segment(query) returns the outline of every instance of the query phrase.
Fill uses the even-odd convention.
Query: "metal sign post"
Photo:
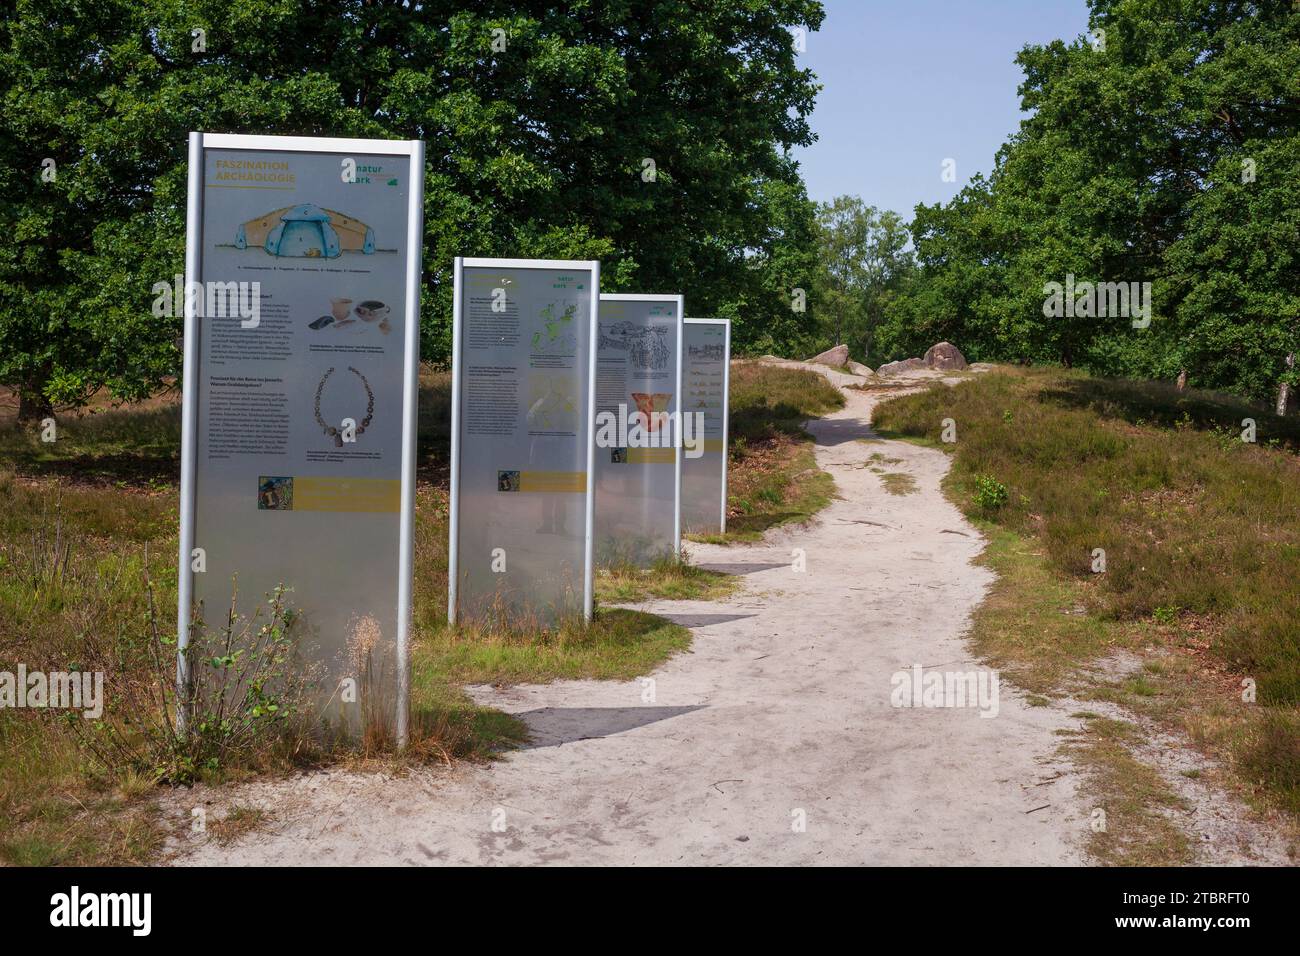
[[[455,259],[448,622],[494,618],[528,624],[550,624],[578,610],[589,621],[593,607],[592,523],[593,519],[592,434],[595,379],[595,336],[600,275],[596,261],[459,258]]]
[[[730,321],[722,319],[689,319],[685,320],[683,364],[684,413],[696,412],[703,415],[702,455],[686,456],[683,462],[682,495],[683,526],[689,532],[702,534],[725,533],[726,526],[729,414]]]
[[[254,607],[279,586],[287,587],[309,658],[325,673],[327,694],[344,681],[395,683],[393,729],[399,747],[407,742],[417,415],[424,157],[422,142],[190,133],[187,229],[178,609],[178,692],[183,703],[190,680],[186,654],[196,622],[224,616],[236,576],[243,606]],[[387,658],[380,675],[349,661],[350,641],[363,632]]]

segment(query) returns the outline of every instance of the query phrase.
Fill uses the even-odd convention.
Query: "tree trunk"
[[[1277,395],[1276,412],[1279,416],[1287,415],[1292,397],[1292,388],[1289,382],[1285,381],[1279,384]],[[1294,370],[1296,361],[1296,353],[1291,353],[1287,356],[1286,363],[1288,371]]]
[[[47,398],[38,391],[35,392],[20,388],[18,392],[19,402],[17,420],[19,424],[27,424],[38,423],[44,419],[53,416],[53,407]]]

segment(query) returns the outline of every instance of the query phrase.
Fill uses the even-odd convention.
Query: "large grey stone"
[[[924,359],[925,365],[931,368],[939,370],[964,370],[968,367],[966,359],[956,347],[945,341],[933,345],[926,353]]]
[[[810,363],[816,363],[838,368],[844,366],[848,360],[849,351],[847,345],[840,344],[809,359]]]
[[[926,362],[922,359],[918,358],[908,358],[910,359],[887,363],[877,369],[877,375],[889,375],[917,369],[927,368]]]

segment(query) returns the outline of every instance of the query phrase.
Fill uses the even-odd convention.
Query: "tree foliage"
[[[571,3],[482,0],[239,0],[18,0],[0,24],[0,383],[16,388],[30,410],[82,400],[103,386],[122,398],[138,398],[178,371],[178,320],[151,315],[152,285],[182,271],[187,131],[424,139],[427,151],[423,353],[436,360],[449,354],[450,268],[456,254],[601,258],[606,287],[685,292],[691,313],[732,315],[739,345],[803,333],[803,317],[789,309],[791,287],[810,284],[812,210],[788,150],[812,140],[807,120],[817,88],[813,75],[796,64],[789,27],[817,28],[824,14],[816,0],[742,0],[721,5],[668,0],[577,0]],[[52,182],[41,176],[47,158],[56,164]]]
[[[874,359],[876,331],[897,293],[914,268],[906,223],[896,212],[878,210],[854,196],[839,196],[829,203],[819,204],[817,211],[818,280],[815,284],[816,300],[820,310],[820,330],[834,344],[849,344],[852,353],[866,360]]]
[[[1185,370],[1193,384],[1232,389],[1260,400],[1295,373],[1287,361],[1300,343],[1300,289],[1295,238],[1300,207],[1300,11],[1288,0],[1249,3],[1232,0],[1091,0],[1090,36],[1025,48],[1017,58],[1026,75],[1020,91],[1027,119],[1000,152],[990,178],[976,180],[945,206],[919,206],[911,229],[921,269],[888,317],[884,338],[901,355],[941,336],[957,342],[972,358],[1062,362],[1109,374],[1172,378]],[[1154,305],[1151,326],[1135,329],[1128,316],[1044,316],[1045,283],[1064,283],[1070,274],[1079,282],[1152,282]]]

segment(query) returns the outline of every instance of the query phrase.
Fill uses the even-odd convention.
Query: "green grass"
[[[161,846],[164,832],[156,806],[145,797],[149,783],[127,777],[116,781],[93,769],[67,736],[51,732],[47,723],[26,713],[0,710],[0,864],[24,866],[76,865],[134,865],[148,862]]]
[[[1131,425],[1123,418],[1107,417],[1096,404],[1085,409],[1060,401],[1061,393],[1077,389],[1072,379],[1041,372],[1033,375],[991,374],[948,390],[934,390],[890,402],[878,408],[877,419],[885,428],[917,436],[936,437],[943,417],[955,418],[959,432],[950,487],[969,514],[992,517],[1000,526],[1036,537],[1057,573],[1094,582],[1091,607],[1103,616],[1119,619],[1152,618],[1166,624],[1190,614],[1214,616],[1219,627],[1212,648],[1223,660],[1257,678],[1263,703],[1300,703],[1300,587],[1300,462],[1295,455],[1258,447],[1189,426],[1170,428]],[[1106,551],[1106,573],[1092,576],[1093,550]],[[991,482],[1007,489],[1001,505]],[[1002,416],[1013,408],[1012,422]]]
[[[410,757],[418,761],[438,759],[450,764],[453,760],[481,761],[493,759],[502,752],[528,740],[526,724],[511,715],[474,703],[458,684],[448,679],[446,672],[425,664],[428,642],[417,637],[412,653],[411,694],[411,720],[413,731]]]
[[[910,474],[902,472],[885,472],[880,474],[882,485],[889,494],[897,496],[903,496],[917,492],[918,488],[915,478]]]
[[[1278,416],[1270,409],[1253,404],[1239,397],[1223,393],[1192,389],[1179,392],[1174,384],[1165,382],[1101,379],[1078,375],[1062,376],[1046,393],[1046,398],[1065,407],[1088,409],[1107,419],[1121,419],[1136,425],[1158,425],[1207,431],[1230,441],[1239,441],[1244,419],[1254,419],[1257,424],[1257,442],[1267,447],[1285,446],[1300,451],[1300,415]]]
[[[1186,807],[1158,773],[1135,758],[1131,750],[1140,738],[1139,728],[1129,722],[1100,717],[1088,718],[1083,734],[1068,736],[1063,748],[1080,763],[1089,781],[1089,793],[1097,805],[1091,811],[1104,813],[1104,817],[1090,817],[1089,853],[1102,864],[1117,866],[1185,866],[1194,862],[1192,848],[1186,836],[1170,817]]]
[[[117,488],[163,490],[172,485],[179,468],[180,412],[176,396],[169,395],[140,406],[117,407],[96,403],[82,411],[57,414],[56,442],[43,442],[40,430],[0,425],[0,461],[9,469],[25,477],[72,478],[80,484],[99,484]]]
[[[1293,712],[1277,711],[1268,713],[1235,740],[1243,775],[1269,792],[1279,795],[1284,808],[1293,815],[1300,816],[1300,716]]]
[[[649,568],[641,568],[628,564],[597,569],[595,579],[596,601],[602,604],[622,604],[642,602],[651,598],[674,600],[718,600],[726,597],[736,590],[740,582],[737,576],[700,568],[685,561],[661,560]]]
[[[1130,628],[1078,612],[1086,596],[1086,584],[1055,574],[1034,540],[977,518],[975,523],[990,542],[978,561],[997,575],[988,595],[973,614],[970,638],[976,654],[1028,692],[1027,701],[1033,706],[1045,706],[1065,692],[1093,698],[1115,699],[1101,688],[1089,684],[1079,665],[1108,657],[1120,649],[1131,650],[1139,645]],[[1105,812],[1106,830],[1090,829],[1089,852],[1097,861],[1110,865],[1180,865],[1192,862],[1187,840],[1162,810],[1178,806],[1177,797],[1157,774],[1132,755],[1133,725],[1086,712],[1074,715],[1088,720],[1082,733],[1065,735],[1064,751],[1085,771],[1092,808]]]
[[[768,437],[773,431],[797,429],[798,423],[844,407],[843,394],[820,374],[803,369],[785,368],[742,361],[732,363],[730,378],[730,434],[732,439],[741,438],[752,441]]]
[[[1028,690],[1040,694],[1071,694],[1116,702],[1138,714],[1170,724],[1228,768],[1226,782],[1251,802],[1288,809],[1300,819],[1300,746],[1295,743],[1300,701],[1300,465],[1284,438],[1296,425],[1252,408],[1262,436],[1279,437],[1274,447],[1246,444],[1224,429],[1245,407],[1236,399],[1199,393],[1189,398],[1163,386],[1089,379],[1073,373],[1039,370],[991,373],[948,389],[934,389],[889,401],[876,409],[877,429],[935,444],[955,457],[944,489],[991,540],[983,560],[999,577],[975,617],[972,635],[976,650]],[[1099,676],[1083,666],[1123,649],[1144,660],[1141,671],[1115,680]],[[1156,836],[1146,852],[1153,862],[1176,860],[1181,852]],[[1240,682],[1245,676],[1257,681],[1257,704],[1240,700]],[[937,442],[943,418],[956,420],[956,444]],[[1097,753],[1114,755],[1120,740],[1111,733]],[[1105,570],[1094,574],[1094,549],[1105,550]]]
[[[754,362],[737,362],[732,365],[730,384],[730,432],[727,534],[691,536],[693,540],[723,544],[757,540],[768,529],[785,523],[805,521],[826,506],[834,498],[834,480],[816,465],[812,439],[801,427],[803,423],[844,406],[843,394],[819,374],[805,370],[762,365]]]
[[[0,425],[0,670],[13,671],[20,661],[33,670],[71,670],[106,659],[136,660],[149,603],[144,586],[146,563],[153,569],[159,600],[175,602],[175,572],[165,568],[176,559],[175,497],[170,478],[179,437],[175,412],[165,407],[141,411],[113,410],[61,417],[55,443],[42,442],[37,432]],[[131,772],[114,774],[93,763],[44,711],[1,711],[0,716],[0,863],[23,865],[144,863],[163,840],[156,810]]]
[[[561,679],[628,679],[645,674],[673,654],[690,647],[690,630],[653,615],[627,609],[599,609],[589,625],[578,623],[548,630],[517,633],[471,627],[445,628],[421,635],[413,652],[413,680],[427,685],[481,683],[538,683]]]
[[[907,472],[892,472],[887,470],[886,465],[902,464],[902,459],[887,456],[880,452],[873,452],[868,458],[867,466],[872,472],[880,477],[881,483],[887,493],[897,496],[903,496],[915,493],[919,490],[915,477]],[[873,442],[878,439],[864,440],[858,441]]]
[[[990,542],[978,561],[997,575],[988,595],[973,614],[970,639],[977,654],[1011,678],[1018,685],[1037,694],[1052,694],[1070,690],[1069,681],[1079,665],[1111,654],[1133,644],[1115,624],[1077,611],[1086,597],[1085,584],[1054,574],[1035,540],[978,519],[975,523]]]
[[[209,837],[220,845],[225,846],[235,842],[250,833],[266,826],[271,820],[271,815],[261,808],[239,805],[234,805],[229,808],[222,817],[207,820],[206,831]]]

